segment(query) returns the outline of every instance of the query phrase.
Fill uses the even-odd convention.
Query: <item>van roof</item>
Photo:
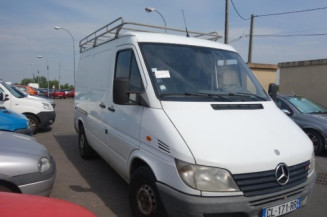
[[[231,46],[216,42],[221,36],[216,32],[205,33],[197,32],[165,27],[143,24],[131,22],[124,22],[123,18],[120,17],[106,25],[92,33],[87,36],[81,40],[79,44],[81,53],[84,51],[122,37],[134,37],[137,42],[151,42],[164,43],[183,44],[201,46],[213,47],[217,48],[230,50],[234,50]],[[163,33],[168,31],[170,34]]]
[[[176,44],[189,45],[197,46],[210,47],[227,50],[235,51],[233,47],[219,42],[208,40],[200,39],[202,38],[189,37],[181,35],[177,35],[166,33],[159,33],[139,32],[126,32],[120,35],[120,37],[128,36],[133,37],[134,37],[136,42],[158,43]]]

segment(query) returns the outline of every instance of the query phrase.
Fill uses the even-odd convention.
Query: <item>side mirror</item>
[[[7,100],[6,95],[2,92],[0,92],[0,101],[6,101]]]
[[[277,92],[278,86],[276,84],[272,83],[270,83],[269,86],[268,93],[270,97],[271,97],[273,101],[276,101],[277,96]]]
[[[286,109],[282,109],[282,110],[287,116],[291,116],[292,114],[292,112]]]
[[[115,102],[113,103],[125,105],[123,104],[128,104],[129,100],[130,82],[128,78],[115,78],[114,81],[113,96],[113,100]]]

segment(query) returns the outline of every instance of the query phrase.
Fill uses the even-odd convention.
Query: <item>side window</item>
[[[293,112],[291,108],[284,102],[279,99],[276,99],[276,103],[277,107],[278,107],[282,110],[286,110],[290,112],[290,114],[293,114]]]
[[[121,77],[124,78],[129,78],[130,82],[130,90],[131,94],[130,95],[130,99],[132,102],[135,101],[135,93],[139,92],[144,90],[140,73],[136,60],[135,56],[132,50],[130,49],[126,50],[118,51],[116,61],[115,78]]]

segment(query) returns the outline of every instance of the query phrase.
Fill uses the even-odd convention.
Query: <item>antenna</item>
[[[186,22],[185,17],[183,10],[182,8],[182,13],[184,21],[184,23],[187,35],[185,36],[190,37],[188,31]]]

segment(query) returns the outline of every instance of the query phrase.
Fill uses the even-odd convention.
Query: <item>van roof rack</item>
[[[123,18],[120,17],[92,33],[87,36],[81,40],[79,44],[80,52],[82,52],[93,47],[95,47],[107,42],[111,41],[119,37],[119,35],[122,30],[128,31],[147,32],[158,32],[158,30],[162,30],[169,31],[177,33],[188,33],[190,36],[215,41],[222,37],[216,32],[206,33],[197,32],[193,31],[188,31],[180,29],[171,28],[144,24],[132,22],[124,22]]]

